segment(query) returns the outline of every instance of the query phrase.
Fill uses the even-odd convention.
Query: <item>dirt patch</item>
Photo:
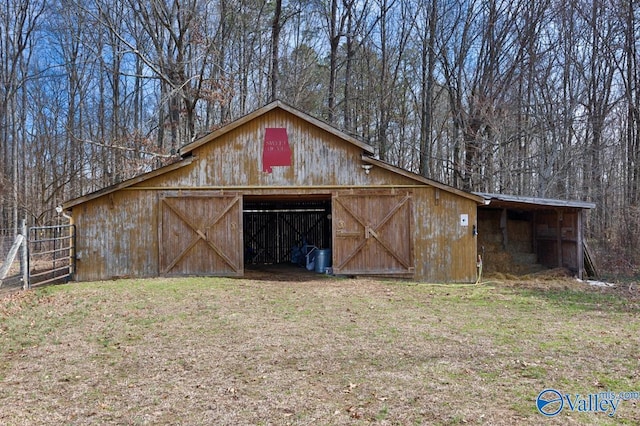
[[[314,271],[310,271],[303,267],[293,264],[286,263],[275,265],[251,265],[245,266],[245,271],[243,279],[258,281],[296,282],[301,282],[320,281],[330,277],[324,274],[317,273]]]

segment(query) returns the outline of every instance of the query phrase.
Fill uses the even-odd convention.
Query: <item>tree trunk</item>
[[[270,94],[270,101],[272,102],[277,99],[279,71],[279,52],[280,34],[282,27],[281,19],[282,7],[282,0],[275,0],[275,6],[274,15],[272,23],[271,46]]]
[[[420,146],[419,173],[425,177],[429,177],[431,173],[430,163],[432,155],[432,135],[434,111],[434,85],[435,79],[434,74],[436,57],[435,46],[437,18],[437,10],[438,4],[437,0],[432,0],[428,18],[427,33],[424,38],[421,58],[422,76],[421,111]]]

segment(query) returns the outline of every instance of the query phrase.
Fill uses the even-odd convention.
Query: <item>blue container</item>
[[[325,273],[326,269],[331,266],[331,249],[320,249],[316,250],[315,263],[315,272],[320,273]]]

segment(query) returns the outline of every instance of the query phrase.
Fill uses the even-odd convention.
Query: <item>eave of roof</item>
[[[583,201],[566,200],[545,198],[526,197],[522,196],[511,195],[490,193],[474,192],[477,195],[486,200],[488,205],[499,203],[515,204],[519,204],[531,206],[559,207],[589,209],[593,209],[597,206],[594,203]]]

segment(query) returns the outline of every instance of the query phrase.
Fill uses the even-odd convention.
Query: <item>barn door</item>
[[[217,196],[169,196],[160,198],[160,250],[159,257],[160,273],[164,275],[206,275],[243,276],[242,215],[242,197],[234,195]]]
[[[372,274],[409,275],[414,273],[413,253],[412,216],[411,194],[407,192],[399,193],[391,191],[363,191],[357,194],[351,193],[334,195],[332,205],[333,231],[333,264],[334,274]]]

